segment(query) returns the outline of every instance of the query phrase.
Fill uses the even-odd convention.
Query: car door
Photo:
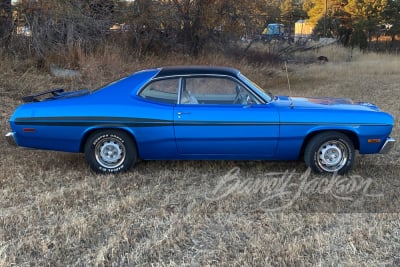
[[[179,85],[179,78],[168,78],[155,80],[148,84],[140,91],[138,95],[143,103],[134,107],[134,117],[140,117],[139,122],[133,129],[137,140],[141,141],[136,143],[142,159],[173,159],[177,158],[177,153],[173,122],[173,117],[174,107],[177,103],[178,99]]]
[[[174,126],[177,148],[179,155],[191,155],[200,157],[207,155],[211,158],[225,158],[230,155],[234,158],[269,158],[275,154],[279,135],[279,118],[277,110],[272,104],[260,103],[253,94],[238,81],[229,77],[200,76],[182,79],[181,86],[180,101],[174,109]]]

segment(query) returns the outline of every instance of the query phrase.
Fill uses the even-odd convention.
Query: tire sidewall
[[[323,173],[332,174],[336,173],[340,175],[344,174],[351,169],[354,161],[355,156],[354,145],[347,136],[341,133],[337,132],[338,133],[332,132],[328,132],[316,136],[313,138],[311,140],[305,151],[304,158],[307,166],[311,168],[315,173]],[[344,144],[347,148],[348,158],[343,167],[338,170],[334,172],[329,172],[321,168],[319,164],[319,158],[318,151],[322,145],[329,141],[338,141]]]
[[[116,130],[104,130],[93,133],[87,140],[85,147],[85,155],[86,159],[90,166],[92,170],[98,173],[108,174],[112,174],[125,172],[129,170],[133,165],[136,160],[136,148],[134,143],[131,137],[126,133],[122,131]],[[109,168],[105,167],[99,163],[96,157],[95,153],[95,149],[98,144],[109,138],[113,138],[117,140],[124,146],[125,152],[125,158],[123,162],[118,166],[114,168]]]

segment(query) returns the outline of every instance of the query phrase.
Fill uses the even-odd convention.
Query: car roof
[[[162,67],[156,76],[156,78],[172,76],[183,75],[205,75],[209,74],[214,75],[221,75],[236,76],[239,74],[239,70],[233,68],[227,67],[205,66],[173,66],[169,67]]]

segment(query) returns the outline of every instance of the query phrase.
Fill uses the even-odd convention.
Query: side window
[[[220,77],[196,77],[192,78],[187,78],[184,80],[182,94],[180,103],[185,104],[227,104],[225,105],[239,104],[243,105],[256,103],[257,101],[249,92],[238,83],[231,79]]]
[[[179,79],[167,79],[155,81],[149,84],[140,92],[139,96],[145,99],[151,100],[157,102],[176,104],[178,97]]]

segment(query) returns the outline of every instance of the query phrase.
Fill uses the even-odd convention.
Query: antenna
[[[284,65],[285,63],[285,68],[286,74],[288,85],[289,92],[290,108],[293,108],[293,102],[291,98],[291,94],[292,96],[290,81],[288,71],[287,65],[287,61],[285,59]]]

